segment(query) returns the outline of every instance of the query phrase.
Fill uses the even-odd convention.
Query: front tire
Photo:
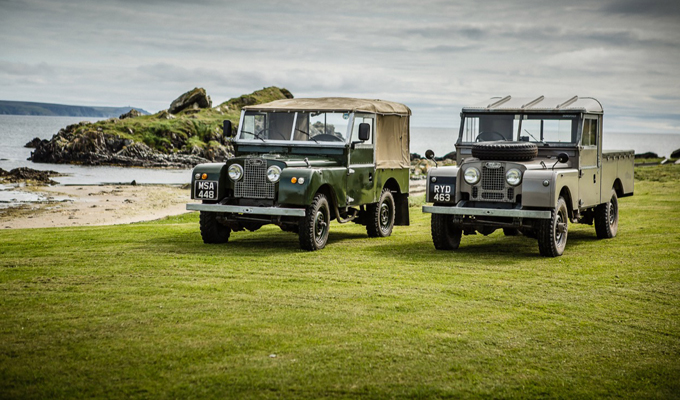
[[[298,231],[300,246],[303,250],[312,251],[323,249],[327,242],[329,234],[330,220],[330,209],[328,201],[325,195],[321,193],[317,193],[312,202],[307,208],[305,217],[301,219]]]
[[[387,237],[391,235],[394,226],[395,216],[395,205],[394,198],[390,190],[386,188],[382,192],[378,203],[369,205],[367,209],[370,219],[366,226],[368,237]]]
[[[542,256],[551,257],[556,257],[562,255],[566,246],[568,231],[568,211],[566,203],[563,197],[559,197],[557,205],[553,211],[551,219],[547,220],[541,220],[538,224],[538,241],[539,251]]]
[[[608,239],[616,236],[618,229],[619,210],[618,205],[618,198],[615,190],[612,189],[609,201],[596,207],[594,220],[597,237],[601,239]]]
[[[201,237],[202,237],[204,243],[209,244],[214,244],[227,243],[229,239],[231,230],[230,228],[221,224],[217,218],[219,214],[212,212],[207,212],[201,211],[199,220]]]
[[[461,241],[462,233],[462,227],[456,224],[454,224],[453,219],[450,215],[442,214],[432,214],[431,219],[431,234],[434,246],[437,250],[454,250],[458,249]]]

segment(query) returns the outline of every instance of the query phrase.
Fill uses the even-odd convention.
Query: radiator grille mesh
[[[488,168],[485,164],[482,168],[482,172],[479,197],[483,200],[488,200],[504,202],[510,202],[514,201],[514,189],[506,187],[505,172],[505,164],[497,168]]]
[[[483,166],[482,173],[482,190],[492,190],[496,191],[505,189],[505,168],[503,167],[491,169]]]
[[[244,174],[243,178],[235,183],[235,188],[234,193],[236,197],[264,199],[273,199],[275,195],[275,185],[268,180],[266,176],[267,164],[265,160],[258,158],[247,158],[244,163]]]

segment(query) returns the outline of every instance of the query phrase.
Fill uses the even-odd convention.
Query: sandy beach
[[[154,220],[169,216],[186,213],[185,204],[191,202],[189,189],[171,185],[79,185],[73,186],[55,185],[24,186],[17,190],[38,196],[42,200],[0,209],[0,229],[11,229],[80,226],[125,224],[137,222]],[[411,195],[423,194],[425,180],[411,181]]]
[[[0,209],[0,229],[33,228],[122,224],[159,219],[167,216],[186,213],[185,204],[191,200],[189,190],[178,186],[162,185],[116,185],[66,186],[57,185],[53,186],[28,186],[21,188],[21,191],[37,195],[43,200]]]

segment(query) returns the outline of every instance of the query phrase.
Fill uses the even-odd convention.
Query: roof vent
[[[522,109],[529,107],[531,107],[544,100],[544,96],[543,95],[521,106]]]
[[[566,101],[562,103],[557,105],[556,108],[559,109],[566,107],[572,104],[578,100],[579,99],[578,96],[573,96],[573,97]]]
[[[509,95],[505,97],[504,97],[497,101],[488,105],[487,108],[489,108],[496,107],[503,104],[507,102],[511,99],[511,96]]]

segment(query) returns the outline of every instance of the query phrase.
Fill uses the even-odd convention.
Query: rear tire
[[[615,190],[612,189],[609,201],[596,207],[594,220],[597,237],[601,239],[607,239],[615,237],[618,230],[618,220],[619,216],[618,207],[618,198]]]
[[[442,214],[432,214],[431,219],[431,234],[434,246],[437,250],[454,250],[458,249],[461,241],[462,233],[462,227],[453,223],[453,219],[450,215]]]
[[[312,202],[307,208],[305,217],[301,219],[298,231],[300,247],[304,250],[311,251],[319,250],[324,248],[328,240],[330,223],[330,209],[328,201],[325,195],[321,193],[317,193]]]
[[[385,187],[382,192],[378,203],[368,205],[367,208],[369,220],[366,226],[368,237],[387,237],[391,235],[394,226],[395,216],[395,203],[394,198],[390,190]]]
[[[566,246],[568,231],[568,211],[566,203],[563,197],[559,197],[556,208],[552,212],[552,217],[548,220],[541,220],[538,224],[538,233],[537,231],[539,251],[541,255],[548,257],[556,257],[562,255]]]
[[[217,218],[219,214],[212,212],[207,212],[201,211],[199,220],[200,226],[200,232],[204,243],[209,244],[214,244],[227,243],[229,239],[231,230],[230,228],[221,224]]]

